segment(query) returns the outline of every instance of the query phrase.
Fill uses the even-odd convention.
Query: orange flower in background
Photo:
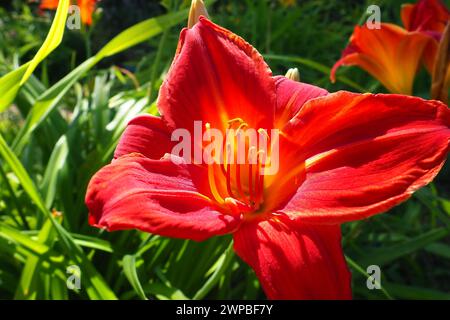
[[[92,15],[95,9],[96,1],[97,0],[78,0],[77,3],[80,8],[82,22],[87,25],[91,25],[92,23]]]
[[[402,6],[402,20],[405,28],[389,23],[381,23],[381,29],[370,29],[366,26],[356,26],[347,47],[343,52],[341,59],[333,66],[330,78],[334,82],[337,69],[343,65],[347,66],[356,65],[367,71],[378,80],[391,92],[411,95],[415,76],[420,66],[420,62],[423,61],[428,71],[432,73],[438,47],[441,36],[449,17],[449,13],[443,4],[436,0],[421,0],[416,4],[410,4]]]
[[[442,36],[437,52],[436,59],[432,75],[431,98],[442,101],[448,105],[448,96],[450,85],[450,24],[447,24]]]
[[[76,5],[80,8],[81,20],[83,24],[90,25],[92,24],[92,15],[95,10],[95,8],[97,0],[77,0]],[[58,7],[59,0],[42,0],[40,5],[40,9],[45,10],[54,10]]]
[[[411,95],[412,91],[414,78],[420,63],[424,51],[430,40],[429,37],[419,32],[409,32],[402,28],[393,24],[385,23],[381,23],[381,29],[369,29],[366,25],[362,26],[356,26],[350,39],[350,43],[344,51],[342,57],[333,67],[331,73],[331,80],[335,82],[335,75],[338,68],[343,65],[349,66],[353,65],[357,65],[368,72],[374,77],[378,79],[390,92]]]
[[[40,9],[45,10],[43,9],[51,10],[55,10],[57,8],[59,1],[60,0],[42,0],[40,4]]]

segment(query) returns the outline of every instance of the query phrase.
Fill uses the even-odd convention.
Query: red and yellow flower
[[[443,103],[403,95],[361,94],[346,92],[328,93],[325,89],[279,77],[274,77],[260,54],[239,36],[202,17],[191,28],[182,30],[175,58],[159,93],[158,106],[161,117],[141,115],[130,122],[117,147],[113,161],[95,174],[89,184],[86,196],[90,225],[111,230],[135,229],[163,236],[201,241],[217,235],[233,234],[235,252],[256,271],[267,297],[274,299],[351,299],[351,277],[342,252],[340,224],[369,217],[385,211],[410,197],[413,192],[430,182],[437,174],[445,161],[449,147],[450,131],[450,111]],[[178,128],[192,132],[196,120],[223,131],[231,126],[254,129],[260,131],[279,130],[279,172],[273,176],[262,176],[250,165],[227,164],[224,168],[216,164],[193,164],[172,154],[171,133]]]
[[[422,60],[429,72],[432,73],[436,57],[437,48],[444,29],[449,20],[450,15],[445,6],[438,0],[420,0],[415,4],[403,5],[401,15],[405,28],[388,23],[380,23],[380,29],[369,29],[367,25],[356,26],[347,47],[343,52],[341,59],[334,65],[331,74],[331,80],[335,82],[335,74],[338,68],[343,65],[349,66],[356,65],[365,70],[382,83],[392,93],[412,94],[414,79]]]

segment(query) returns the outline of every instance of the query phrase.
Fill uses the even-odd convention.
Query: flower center
[[[220,159],[219,163],[216,161],[208,165],[208,180],[211,192],[216,201],[222,206],[230,209],[235,213],[245,213],[257,211],[260,207],[264,200],[264,176],[267,158],[271,154],[267,150],[267,144],[271,140],[266,130],[261,128],[257,130],[248,127],[247,123],[240,118],[236,118],[227,122],[228,127],[225,140],[220,148],[222,154],[215,159]],[[211,130],[210,125],[206,124],[205,126],[207,134]]]

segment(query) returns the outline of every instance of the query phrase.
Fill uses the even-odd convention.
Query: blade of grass
[[[66,21],[70,0],[63,0],[59,1],[55,16],[48,34],[44,42],[34,57],[30,62],[20,82],[20,87],[26,82],[40,62],[46,58],[52,51],[58,47],[62,40],[64,34]]]
[[[140,282],[139,279],[136,268],[136,264],[135,255],[125,255],[122,261],[124,273],[126,277],[132,286],[138,296],[143,300],[147,300],[147,298]]]
[[[197,291],[193,298],[195,300],[199,300],[204,298],[209,292],[218,282],[225,271],[228,267],[234,255],[233,246],[233,241],[231,241],[228,247],[222,255],[217,262],[217,265],[214,272],[201,288]]]
[[[51,207],[55,198],[56,192],[57,190],[58,178],[63,167],[67,162],[67,158],[69,149],[66,136],[64,134],[58,141],[50,157],[42,182],[40,189],[42,190],[42,193],[45,200],[45,204],[47,208]]]
[[[350,267],[362,275],[366,278],[368,278],[370,275],[357,263],[353,260],[347,256],[345,256],[345,258]],[[375,283],[380,286],[381,289],[383,293],[388,299],[392,300],[393,298],[391,295],[379,282],[375,280]]]
[[[450,294],[448,293],[430,289],[426,288],[422,288],[414,286],[405,285],[399,284],[389,283],[384,286],[395,296],[401,299],[418,299],[422,300],[426,299],[435,300],[450,300]]]
[[[360,265],[365,266],[374,264],[380,266],[384,265],[394,260],[423,248],[447,236],[450,232],[450,230],[445,228],[437,228],[413,238],[409,240],[393,246],[389,247],[385,247],[378,249],[372,250],[368,252],[362,256],[355,258],[360,264]]]
[[[23,65],[3,76],[0,80],[0,112],[2,112],[9,107],[14,100],[20,88],[20,81],[29,65],[29,62]]]

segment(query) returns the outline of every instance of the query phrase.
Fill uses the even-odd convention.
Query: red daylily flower
[[[161,117],[141,115],[130,122],[115,152],[114,160],[95,174],[89,184],[86,196],[90,225],[110,230],[136,229],[164,236],[201,241],[213,236],[233,233],[235,252],[254,269],[267,296],[272,299],[351,299],[351,279],[341,246],[340,223],[364,218],[385,211],[410,197],[414,191],[430,182],[440,170],[447,156],[450,136],[450,110],[440,102],[399,95],[357,94],[343,91],[331,94],[321,88],[280,77],[274,77],[259,52],[238,36],[202,17],[193,27],[182,31],[178,48],[171,68],[160,90],[158,105]],[[268,130],[275,128],[281,131],[279,147],[280,166],[277,175],[256,178],[258,172],[246,165],[228,165],[225,171],[217,164],[190,164],[172,153],[171,131],[182,128],[192,131],[194,121],[209,123],[211,127],[223,130],[238,118],[250,128]]]
[[[406,29],[389,23],[380,23],[381,29],[370,29],[366,26],[356,26],[347,47],[343,52],[341,59],[333,66],[330,78],[334,83],[336,70],[343,65],[349,66],[356,65],[367,71],[378,80],[392,93],[412,94],[413,81],[422,60],[428,71],[432,73],[439,41],[446,24],[449,20],[449,13],[443,4],[436,0],[420,0],[414,5],[403,5],[402,10],[402,20]]]
[[[76,4],[80,8],[81,20],[83,24],[90,25],[92,24],[92,15],[95,10],[95,7],[97,0],[77,0]],[[47,10],[53,10],[57,9],[59,2],[59,0],[42,0],[40,5],[40,9],[42,10],[46,9]]]

